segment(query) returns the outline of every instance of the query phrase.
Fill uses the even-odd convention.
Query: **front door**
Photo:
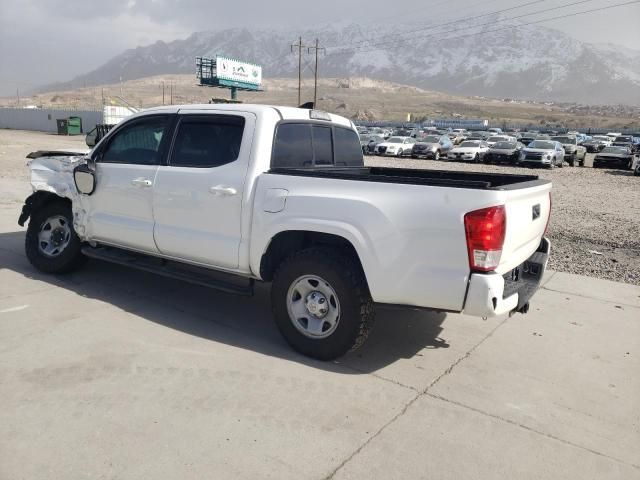
[[[229,269],[238,269],[243,215],[245,179],[249,163],[255,120],[254,114],[238,112],[218,113],[208,111],[206,115],[196,113],[180,113],[172,148],[166,165],[159,167],[154,188],[155,241],[162,254],[181,259]]]
[[[96,190],[89,198],[90,208],[87,233],[89,238],[96,241],[153,253],[157,252],[153,234],[153,192],[157,171],[167,145],[167,132],[170,117],[166,115],[154,115],[137,119],[133,119],[122,125],[95,154],[96,164]]]

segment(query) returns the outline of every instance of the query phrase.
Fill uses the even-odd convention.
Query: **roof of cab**
[[[186,105],[178,105],[154,107],[138,113],[177,113],[182,110],[205,110],[227,111],[231,112],[236,111],[241,111],[259,114],[275,110],[283,120],[310,120],[310,114],[311,110],[292,107],[251,104],[190,104]],[[329,114],[332,123],[352,128],[354,128],[354,124],[346,118],[330,113]]]

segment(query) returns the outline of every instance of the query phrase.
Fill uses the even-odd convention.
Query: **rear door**
[[[159,167],[155,183],[153,203],[155,224],[154,235],[159,251],[164,255],[208,265],[231,269],[238,269],[245,179],[249,163],[256,118],[252,113],[207,111],[207,113],[180,111],[167,163]]]

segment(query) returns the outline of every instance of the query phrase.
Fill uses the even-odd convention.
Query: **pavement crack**
[[[403,415],[404,415],[409,408],[424,394],[418,393],[407,403],[404,406],[398,413],[382,426],[361,445],[346,458],[322,480],[332,480],[338,472],[352,459],[357,455],[386,429],[390,425]]]
[[[472,353],[486,341],[492,337],[496,331],[508,321],[510,317],[506,317],[504,320],[497,325],[485,336],[463,355],[456,360],[441,374],[435,379],[426,387],[422,393],[426,393],[433,387],[443,378],[451,373],[456,366],[466,359],[470,357]]]
[[[490,338],[503,325],[508,321],[509,317],[506,317],[478,342],[470,348],[467,352],[452,363],[446,370],[427,386],[423,392],[418,391],[417,395],[411,399],[408,403],[404,405],[400,412],[383,425],[361,445],[345,459],[322,480],[330,480],[334,478],[336,474],[389,426],[406,413],[407,410],[419,399],[425,395],[429,395],[428,390],[438,383],[444,377],[450,374],[457,365],[467,358],[481,345]],[[416,389],[382,378],[384,380],[415,390]],[[348,367],[358,371],[355,367]],[[370,374],[379,378],[376,374]]]
[[[589,448],[561,438],[551,434],[547,433],[541,431],[518,422],[495,414],[490,413],[474,407],[434,394],[427,392],[423,394],[431,398],[451,404],[474,412],[509,424],[523,429],[536,434],[572,447],[580,449],[590,453],[631,467],[640,470],[640,465],[634,464]]]

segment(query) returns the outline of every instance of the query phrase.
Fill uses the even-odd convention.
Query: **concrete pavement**
[[[380,309],[377,326],[365,347],[336,362],[322,363],[298,355],[289,349],[271,322],[268,289],[259,287],[253,299],[240,298],[99,262],[89,262],[84,270],[61,278],[39,274],[28,264],[23,252],[24,231],[16,223],[21,192],[4,189],[0,211],[0,478],[121,478],[126,479],[285,478],[572,479],[640,479],[640,287],[557,273],[549,274],[528,315],[484,321],[459,315]]]

